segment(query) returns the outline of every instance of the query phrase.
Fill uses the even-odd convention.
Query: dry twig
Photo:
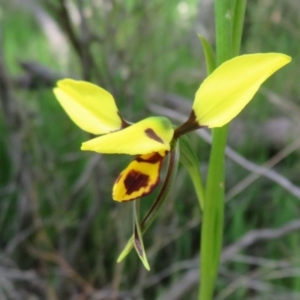
[[[247,233],[235,243],[227,247],[223,250],[221,259],[223,263],[232,260],[236,254],[257,242],[264,240],[276,239],[298,230],[300,230],[300,220],[294,220],[277,229],[266,229],[254,230]],[[174,283],[171,287],[160,299],[163,300],[178,300],[190,290],[195,287],[198,283],[199,277],[199,270],[190,270],[183,275],[179,280]],[[194,266],[198,266],[198,259],[193,259],[195,260],[191,260],[190,265]]]

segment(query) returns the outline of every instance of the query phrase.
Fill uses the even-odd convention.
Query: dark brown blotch
[[[155,133],[153,129],[149,128],[148,127],[145,131],[146,135],[150,138],[160,143],[164,144],[163,140]]]
[[[135,170],[131,170],[127,175],[124,181],[124,183],[126,190],[126,194],[128,195],[132,194],[132,193],[140,190],[141,188],[146,187],[148,186],[149,180],[149,176],[140,172]]]
[[[162,156],[158,153],[154,153],[153,155],[146,159],[144,159],[142,155],[138,156],[137,156],[135,160],[139,162],[143,162],[153,164],[157,163],[162,161],[164,157]]]

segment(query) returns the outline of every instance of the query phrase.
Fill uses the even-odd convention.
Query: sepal
[[[113,96],[108,92],[100,87],[88,82],[69,79],[64,79],[57,82],[57,87],[53,89],[55,95],[58,101],[75,124],[85,131],[95,134],[103,134],[115,131],[121,129],[126,123],[120,116]]]
[[[238,56],[222,64],[210,75],[205,79],[196,93],[195,100],[193,106],[193,111],[200,126],[206,126],[210,128],[221,127],[231,121],[249,102],[253,97],[263,82],[279,69],[291,61],[290,57],[286,55],[278,53],[260,53]]]
[[[139,155],[148,154],[153,152],[170,151],[170,143],[173,137],[174,131],[172,123],[166,117],[149,117],[122,130],[98,137],[83,143],[81,149],[103,153],[120,153],[134,155]]]
[[[133,240],[135,249],[137,253],[145,268],[149,271],[150,271],[150,265],[149,265],[143,241],[143,235],[140,223],[139,214],[139,200],[138,200],[133,203],[134,217],[134,229]]]

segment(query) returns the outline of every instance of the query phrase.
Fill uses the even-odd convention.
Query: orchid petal
[[[193,111],[196,117],[197,122],[202,126],[206,126],[210,128],[217,127],[221,127],[231,121],[248,103],[253,97],[263,82],[279,69],[291,61],[290,57],[286,55],[278,53],[266,53],[264,54],[254,54],[238,56],[224,63],[214,71],[211,75],[207,77],[201,85],[196,94],[193,106]]]
[[[118,130],[122,128],[122,120],[118,112],[113,96],[108,92],[102,88],[88,82],[69,79],[58,80],[57,87],[53,90],[56,97],[61,105],[72,120],[72,121],[82,129],[93,134],[103,134]]]
[[[161,165],[164,157],[158,153],[153,153],[151,154],[143,155],[136,157],[136,159],[130,163],[126,169],[120,174],[114,185],[113,190],[113,199],[120,202],[133,200],[141,197],[147,195],[152,192],[159,182]]]
[[[153,152],[166,151],[170,151],[170,144],[174,132],[172,124],[166,117],[149,117],[122,130],[98,137],[83,143],[81,149],[103,153],[120,153],[133,155],[144,154],[148,154]]]

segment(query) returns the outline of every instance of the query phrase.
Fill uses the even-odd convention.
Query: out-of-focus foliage
[[[202,221],[194,191],[185,171],[180,169],[169,200],[162,214],[145,237],[145,244],[152,269],[150,273],[144,270],[136,255],[131,255],[119,265],[115,260],[133,231],[131,204],[119,204],[111,201],[111,191],[114,180],[131,158],[111,155],[103,156],[79,151],[81,143],[91,138],[74,125],[65,114],[51,92],[56,80],[66,77],[88,80],[112,92],[124,118],[136,122],[163,104],[169,111],[159,108],[160,114],[169,113],[176,124],[178,113],[187,115],[195,92],[205,76],[205,65],[197,33],[203,34],[212,41],[213,16],[210,1],[189,0],[185,1],[92,0],[64,1],[2,0],[1,4],[0,59],[0,268],[0,299],[28,299],[34,295],[37,299],[194,299],[197,288],[197,255],[199,240],[198,224]],[[283,52],[293,57],[293,62],[268,81],[264,89],[232,125],[229,143],[248,159],[260,165],[275,156],[280,161],[273,169],[296,185],[284,187],[263,176],[237,193],[237,185],[250,172],[228,160],[227,179],[228,202],[226,212],[224,245],[228,246],[253,229],[280,228],[299,218],[299,148],[297,144],[300,112],[299,103],[299,41],[297,12],[300,8],[298,1],[266,1],[249,1],[246,16],[242,52]],[[246,245],[239,253],[224,261],[220,271],[216,299],[300,299],[299,233],[293,232],[274,240],[265,238],[254,244]],[[201,169],[205,174],[209,146],[193,132],[192,141],[201,161]],[[154,198],[150,196],[142,201],[142,210],[146,211]]]

